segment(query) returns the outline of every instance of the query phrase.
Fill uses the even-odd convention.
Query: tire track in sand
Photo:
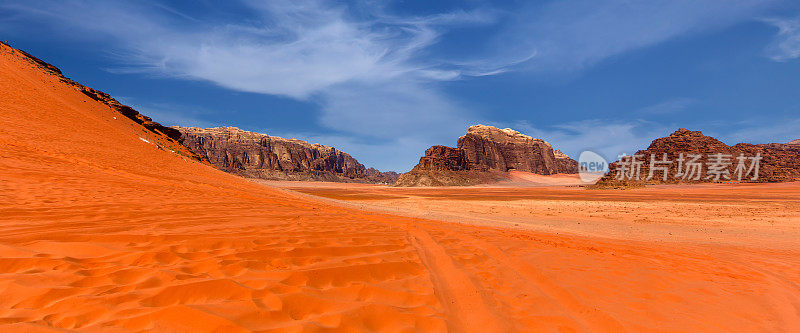
[[[600,332],[622,332],[627,331],[622,324],[611,316],[595,308],[588,306],[581,302],[571,293],[566,289],[560,286],[547,277],[525,260],[508,254],[496,246],[484,240],[462,233],[451,233],[451,236],[458,238],[464,243],[472,245],[493,259],[501,263],[503,268],[512,270],[526,281],[533,285],[546,296],[558,305],[567,310],[567,313],[571,313],[570,317],[574,319],[589,331]]]
[[[456,266],[451,257],[447,254],[445,249],[439,244],[425,231],[418,227],[408,226],[409,240],[418,253],[421,260],[430,272],[430,277],[434,285],[436,294],[447,313],[448,319],[448,330],[454,332],[504,332],[508,331],[503,323],[493,316],[483,300],[480,292],[472,282],[467,274]]]
[[[478,287],[470,279],[470,274],[458,268],[444,247],[434,240],[432,236],[422,228],[428,228],[443,232],[457,239],[464,245],[470,245],[503,265],[502,268],[509,270],[526,281],[540,293],[549,299],[554,305],[564,309],[564,315],[570,318],[587,331],[616,332],[627,331],[621,323],[606,313],[582,303],[571,293],[551,280],[523,259],[509,255],[494,245],[465,233],[444,228],[440,225],[435,226],[423,220],[408,223],[403,223],[384,221],[382,223],[405,229],[409,236],[409,241],[416,250],[422,262],[430,272],[430,278],[435,288],[436,295],[448,315],[448,330],[454,332],[508,332],[513,330],[500,319],[494,316],[488,306],[483,300]],[[329,199],[284,189],[282,190],[296,196],[307,197],[333,204],[359,209],[371,209],[379,214],[388,213],[381,210],[375,211],[375,207],[366,207],[341,200]]]

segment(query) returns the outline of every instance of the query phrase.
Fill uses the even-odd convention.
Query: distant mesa
[[[348,154],[331,147],[295,139],[287,139],[249,131],[245,131],[235,127],[200,128],[194,127],[173,127],[181,136],[183,144],[196,153],[206,158],[216,167],[227,172],[250,178],[277,180],[352,182],[394,184],[398,176],[396,172],[381,172],[373,168],[367,168]]]
[[[775,143],[765,144],[759,144],[741,143],[730,146],[712,137],[705,135],[699,131],[691,131],[684,128],[680,128],[669,136],[655,139],[647,149],[638,151],[634,154],[642,156],[638,159],[644,163],[641,167],[641,174],[638,180],[633,177],[618,177],[620,171],[626,171],[621,168],[624,163],[617,161],[610,164],[608,173],[594,185],[599,188],[641,186],[647,184],[662,184],[695,183],[722,181],[739,181],[735,174],[735,169],[738,163],[737,156],[753,157],[760,153],[759,172],[757,182],[779,182],[792,181],[800,178],[800,140],[795,140],[786,144]],[[679,173],[679,165],[678,160],[682,152],[686,156],[692,154],[701,156],[696,162],[702,165],[702,174],[699,180],[676,177]],[[730,155],[730,163],[724,168],[731,179],[722,178],[718,181],[714,177],[707,179],[707,167],[710,161],[709,156],[715,154]],[[663,181],[663,171],[654,171],[654,177],[648,180],[650,159],[650,155],[655,155],[656,160],[662,160],[666,153],[666,161],[672,161],[672,164],[660,164],[668,169],[667,181]],[[754,181],[749,178],[743,177],[743,181]],[[748,167],[751,161],[746,161],[744,165]],[[682,169],[686,171],[685,163]]]
[[[795,140],[788,142],[787,145],[800,145],[800,139],[795,139]]]
[[[456,148],[441,146],[434,146],[426,150],[425,154],[411,171],[401,175],[396,184],[398,186],[463,186],[495,182],[506,179],[508,171],[523,171],[542,175],[565,174],[574,174],[578,172],[578,163],[559,151],[554,149],[548,142],[522,134],[512,129],[501,129],[491,126],[475,125],[468,128],[468,133],[458,139]]]

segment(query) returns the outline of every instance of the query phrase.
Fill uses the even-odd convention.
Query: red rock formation
[[[318,144],[313,144],[295,139],[286,139],[248,131],[244,131],[234,127],[224,127],[214,128],[174,127],[182,136],[184,144],[193,151],[207,158],[213,165],[222,170],[250,178],[286,180],[312,180],[346,182],[364,182],[393,184],[399,174],[392,172],[380,172],[372,168],[367,169],[351,156],[334,148]]]
[[[791,181],[800,179],[800,145],[796,144],[779,144],[775,143],[767,144],[755,144],[740,143],[731,147],[737,154],[741,153],[747,156],[754,156],[757,152],[762,158],[760,165],[759,181],[768,182],[780,182]]]
[[[577,163],[559,151],[559,157],[557,158],[554,150],[550,144],[543,140],[530,137],[508,128],[500,129],[490,126],[476,125],[470,127],[467,134],[458,139],[457,148],[463,150],[469,165],[468,169],[484,171],[489,170],[503,172],[515,170],[547,175],[559,173],[578,173]]]
[[[699,131],[690,131],[682,127],[667,137],[659,138],[653,141],[647,149],[638,151],[634,154],[640,156],[637,160],[642,162],[639,180],[635,176],[619,178],[619,172],[626,169],[621,169],[623,164],[630,170],[630,164],[619,161],[609,164],[609,173],[597,181],[596,187],[611,187],[640,186],[645,184],[668,183],[692,183],[739,180],[735,170],[739,162],[736,158],[742,155],[746,157],[753,157],[760,153],[762,159],[759,164],[759,175],[756,181],[763,182],[770,182],[789,181],[800,177],[800,146],[789,144],[752,144],[742,143],[730,146],[712,137],[706,136]],[[692,154],[701,156],[696,162],[701,164],[699,179],[689,179],[697,177],[683,177],[678,170],[681,166],[682,171],[686,171],[686,163],[678,163],[681,153],[686,158]],[[716,154],[727,155],[725,167],[721,169],[724,174],[719,179],[708,172],[709,163],[715,162],[709,158]],[[655,156],[656,166],[666,167],[668,169],[666,182],[663,177],[663,171],[654,171],[652,178],[648,180],[651,156]],[[664,159],[666,153],[666,161],[673,162],[669,164],[657,162]],[[752,181],[746,174],[741,181]],[[745,160],[744,166],[749,167],[751,160]]]
[[[420,160],[418,166],[420,170],[441,171],[457,171],[468,170],[469,167],[463,150],[455,148],[443,146],[434,146],[426,150],[425,155]]]
[[[572,174],[577,173],[579,169],[578,168],[578,162],[570,158],[570,157],[559,150],[554,150],[554,155],[556,164],[556,168],[559,173]]]
[[[476,125],[469,128],[467,134],[458,139],[457,148],[434,146],[428,149],[417,165],[409,172],[401,176],[396,185],[401,186],[425,186],[470,185],[495,181],[504,178],[506,172],[514,170],[549,175],[559,173],[578,173],[578,163],[561,152],[553,149],[550,144],[540,139],[533,138],[510,129],[500,129],[490,126]]]

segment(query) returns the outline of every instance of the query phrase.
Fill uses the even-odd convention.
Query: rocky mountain
[[[730,146],[712,137],[704,135],[699,131],[692,131],[682,128],[668,136],[654,140],[647,149],[634,153],[639,156],[635,161],[642,162],[639,167],[640,173],[638,178],[629,170],[635,170],[629,158],[609,164],[609,172],[594,185],[601,188],[608,187],[641,186],[645,184],[666,183],[693,183],[738,180],[736,169],[739,164],[738,156],[743,155],[743,181],[752,181],[753,172],[747,174],[752,163],[751,157],[760,156],[758,182],[773,182],[790,181],[800,178],[800,145],[790,144],[757,144],[741,143]],[[654,166],[667,169],[667,179],[664,181],[664,172],[659,169],[653,172],[653,177],[648,180],[651,163],[651,156],[655,156]],[[694,170],[689,170],[690,155],[700,155],[694,162],[697,166]],[[716,172],[710,172],[709,165],[722,165]],[[713,155],[724,154],[723,159],[719,160]],[[682,153],[685,160],[679,161]],[[719,172],[720,178],[715,177]]]
[[[505,173],[512,171],[522,171],[545,175],[561,173],[578,173],[578,163],[554,148],[544,140],[533,138],[508,128],[504,129],[482,125],[469,126],[468,133],[458,139],[456,148],[441,146],[434,146],[426,150],[425,154],[411,171],[400,176],[396,186],[456,186],[471,185],[496,181],[505,178]]]
[[[286,139],[242,130],[235,127],[201,128],[191,127],[172,127],[181,134],[184,145],[198,154],[207,158],[213,165],[222,170],[242,176],[252,178],[280,180],[310,180],[344,182],[360,182],[394,184],[399,174],[392,172],[381,172],[372,168],[366,168],[350,155],[334,148],[318,144],[312,144],[298,139]]]
[[[791,141],[786,144],[788,145],[800,145],[800,139],[796,139],[796,140]]]
[[[165,150],[208,164],[207,160],[181,145],[181,136],[178,131],[155,122],[151,118],[141,114],[132,108],[119,102],[108,94],[103,92],[81,84],[63,75],[60,69],[24,51],[15,49],[6,43],[0,42],[4,47],[2,52],[18,52],[25,60],[49,73],[58,77],[59,81],[64,83],[92,99],[102,103],[106,105],[121,115],[142,126],[153,134],[155,139],[153,143],[160,149]]]

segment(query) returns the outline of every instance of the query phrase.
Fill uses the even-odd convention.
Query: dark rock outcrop
[[[67,82],[87,96],[97,101],[102,102],[126,117],[140,124],[149,130],[157,133],[161,133],[176,141],[180,141],[181,137],[180,132],[170,127],[164,126],[159,123],[153,121],[151,118],[139,113],[139,112],[128,106],[120,103],[109,95],[101,91],[72,82]]]
[[[751,180],[752,174],[746,174],[747,169],[742,171],[742,181],[773,182],[791,181],[800,178],[800,146],[792,144],[756,144],[742,143],[730,146],[712,137],[704,135],[699,131],[692,131],[682,128],[667,137],[655,139],[647,149],[637,151],[638,161],[642,162],[639,180],[635,176],[635,172],[628,177],[621,177],[619,172],[631,170],[630,162],[617,161],[609,165],[609,172],[594,185],[599,188],[641,186],[647,184],[702,183],[700,182],[739,181],[736,169],[739,163],[737,158],[741,155],[748,158],[760,155],[758,180]],[[708,166],[720,161],[711,160],[716,153],[727,156],[720,171],[725,174],[718,178],[708,172]],[[698,180],[690,175],[685,177],[689,155],[701,155],[695,162],[700,164]],[[651,155],[655,156],[656,166],[667,168],[667,180],[663,179],[663,171],[653,171],[653,177],[648,180]],[[748,159],[743,161],[743,165],[748,168],[753,161]],[[682,153],[685,159],[684,163],[678,163]],[[663,160],[673,163],[658,163]]]
[[[372,168],[367,169],[350,155],[334,148],[318,144],[313,144],[295,139],[286,139],[243,130],[233,127],[204,128],[186,127],[174,127],[181,135],[185,145],[198,154],[207,158],[213,165],[222,170],[242,176],[252,178],[279,180],[309,180],[347,182],[360,182],[394,184],[399,174],[392,172],[381,172]]]
[[[508,171],[522,171],[545,175],[561,173],[578,173],[578,163],[554,148],[546,141],[525,135],[511,129],[500,129],[490,126],[476,125],[469,128],[467,134],[458,139],[456,148],[441,146],[434,146],[428,149],[415,167],[409,172],[401,175],[396,186],[456,186],[471,185],[502,180]]]

